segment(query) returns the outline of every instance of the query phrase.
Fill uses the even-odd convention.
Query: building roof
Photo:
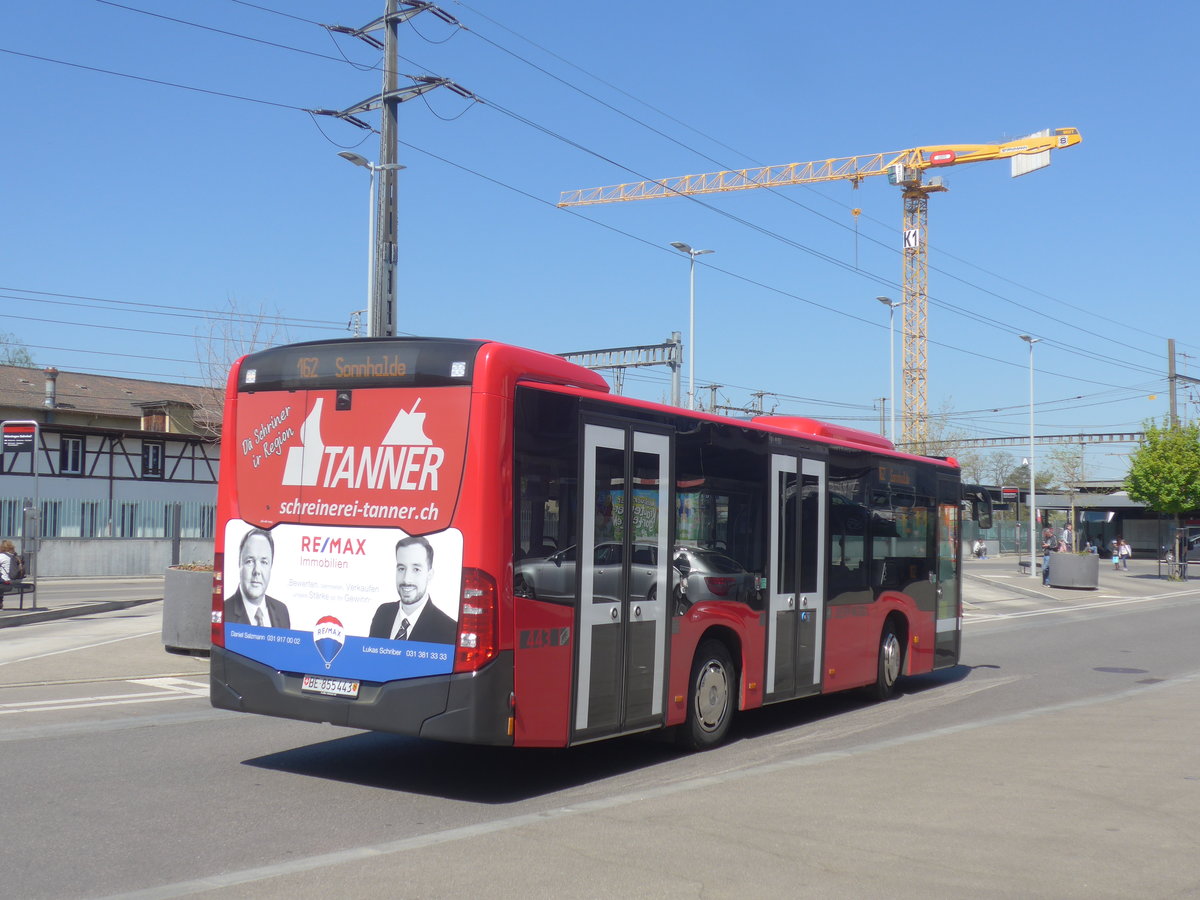
[[[59,370],[54,385],[56,409],[64,412],[79,413],[112,421],[127,420],[129,425],[137,428],[146,407],[162,404],[177,404],[203,410],[212,393],[211,389],[199,386],[81,373]],[[0,365],[0,408],[17,413],[13,418],[21,417],[21,411],[27,411],[27,418],[44,419],[47,376],[47,368]]]

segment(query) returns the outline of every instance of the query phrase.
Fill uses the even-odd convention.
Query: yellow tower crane
[[[903,188],[903,410],[901,442],[914,450],[923,451],[928,440],[927,388],[927,207],[929,194],[948,190],[937,176],[924,181],[925,170],[987,160],[1011,158],[1013,178],[1049,166],[1051,150],[1070,147],[1082,142],[1077,128],[1048,129],[1013,141],[991,144],[952,144],[921,147],[900,151],[678,177],[562,192],[558,206],[569,207],[834,181],[850,181],[856,189],[867,176],[887,175],[889,182]]]

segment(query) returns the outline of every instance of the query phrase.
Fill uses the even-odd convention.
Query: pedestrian
[[[1122,538],[1119,536],[1111,541],[1112,551],[1112,560],[1114,571],[1120,568],[1120,547],[1123,542]]]
[[[1072,552],[1074,548],[1073,541],[1073,533],[1069,524],[1063,527],[1061,539],[1067,552]]]
[[[12,540],[0,540],[0,609],[3,609],[3,597],[12,587],[13,582],[19,581],[23,575],[20,561],[17,556],[16,550]]]
[[[1118,545],[1118,556],[1123,570],[1128,572],[1128,561],[1132,554],[1132,548],[1127,542],[1121,539]]]
[[[1049,585],[1050,558],[1052,553],[1057,551],[1058,547],[1058,539],[1055,535],[1052,527],[1046,526],[1043,531],[1042,536],[1043,566],[1043,585]]]

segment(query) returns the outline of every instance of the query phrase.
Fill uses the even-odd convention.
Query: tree
[[[1070,511],[1070,521],[1072,536],[1072,545],[1069,549],[1074,550],[1076,537],[1076,518],[1075,501],[1080,483],[1086,479],[1086,469],[1083,441],[1077,445],[1057,447],[1050,454],[1054,465],[1061,476],[1069,497]]]
[[[33,367],[37,366],[28,349],[15,335],[5,332],[0,332],[0,365],[28,367]]]
[[[1040,494],[1049,491],[1054,485],[1054,474],[1044,463],[1037,466],[1035,477],[1035,490]],[[1027,489],[1029,485],[1029,467],[1026,462],[1011,471],[1005,480],[1005,484],[1023,489]]]
[[[1175,527],[1176,559],[1184,560],[1181,550],[1183,533],[1178,524],[1181,514],[1200,509],[1200,423],[1182,425],[1165,420],[1160,427],[1149,421],[1144,424],[1145,437],[1133,454],[1125,485],[1131,499],[1143,503],[1151,510],[1173,516]]]
[[[924,443],[901,444],[898,449],[908,452],[929,456],[954,456],[959,459],[961,465],[963,459],[969,455],[969,450],[957,454],[953,451],[971,436],[961,429],[952,429],[950,423],[953,414],[952,403],[948,400],[943,402],[938,412],[930,415],[927,420],[927,436]],[[973,466],[977,460],[971,459]]]
[[[954,454],[962,472],[963,480],[972,483],[984,483],[987,469],[985,456],[977,451],[967,450]]]
[[[235,298],[229,297],[225,311],[208,319],[207,333],[197,333],[196,343],[198,368],[201,381],[201,405],[196,411],[196,424],[200,432],[219,438],[221,432],[226,384],[232,364],[242,356],[289,340],[288,333],[278,314],[270,315],[261,305],[257,312],[249,313],[241,311]]]
[[[1016,459],[1012,454],[1005,451],[998,451],[989,455],[985,464],[985,470],[990,483],[996,486],[1013,486],[1015,482],[1011,482],[1012,473],[1016,467]]]

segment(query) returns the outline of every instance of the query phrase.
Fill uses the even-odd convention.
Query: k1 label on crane
[[[936,166],[953,165],[956,161],[956,153],[951,150],[944,150],[931,153],[929,159],[931,165]]]

